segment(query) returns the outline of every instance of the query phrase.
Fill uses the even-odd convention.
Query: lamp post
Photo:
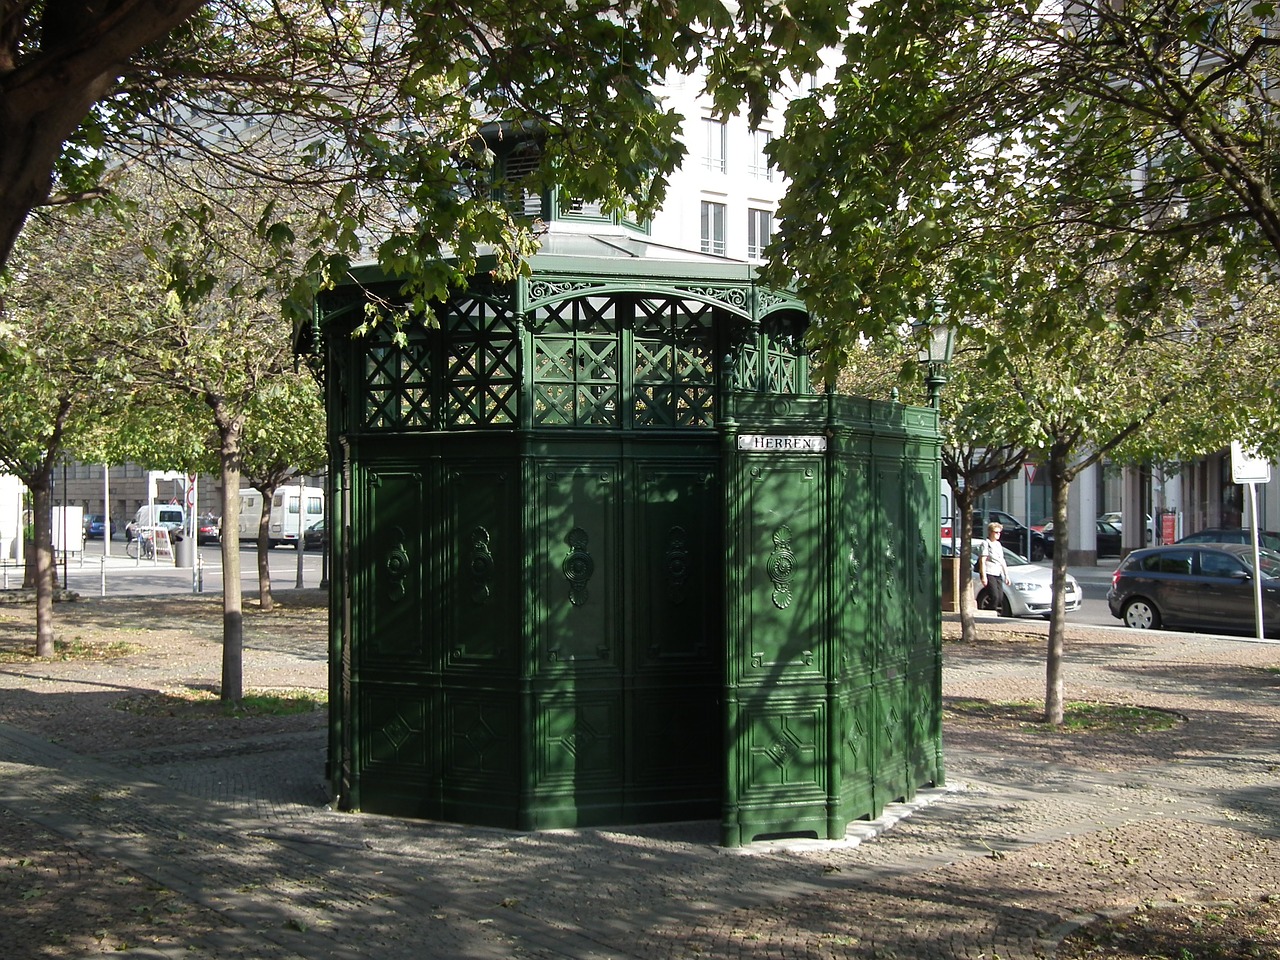
[[[929,323],[922,322],[916,325],[916,329],[924,334],[924,345],[919,349],[918,360],[925,368],[925,379],[930,404],[935,410],[940,408],[940,397],[942,388],[947,382],[947,368],[951,360],[954,343],[954,330],[949,324],[939,321]]]

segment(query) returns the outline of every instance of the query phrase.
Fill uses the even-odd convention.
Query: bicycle
[[[135,538],[127,542],[126,552],[129,558],[147,560],[155,558],[155,546],[154,533],[139,531]]]

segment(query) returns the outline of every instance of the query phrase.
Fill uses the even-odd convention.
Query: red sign
[[[1038,465],[1034,463],[1027,462],[1023,464],[1028,484],[1029,483],[1034,483]]]

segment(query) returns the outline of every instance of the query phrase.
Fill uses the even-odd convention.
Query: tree
[[[942,436],[940,474],[952,490],[952,526],[958,537],[957,557],[960,561],[963,587],[959,595],[963,639],[971,643],[976,637],[975,598],[968,582],[975,509],[982,497],[1016,477],[1028,454],[1025,422],[1017,417],[1014,408],[1003,402],[1003,386],[994,380],[983,359],[986,350],[976,340],[960,348],[948,372],[949,381],[940,397],[940,428]],[[912,339],[894,338],[875,341],[861,340],[851,343],[836,379],[837,390],[858,395],[925,403],[916,351]]]
[[[1019,261],[1033,245],[1074,251],[1074,262],[1055,266],[1057,292],[1070,294],[1072,323],[1128,322],[1135,340],[1152,308],[1187,293],[1177,285],[1177,263],[1217,258],[1228,284],[1274,268],[1280,251],[1272,146],[1278,127],[1272,97],[1278,40],[1267,32],[1275,10],[1270,2],[1231,8],[1179,0],[1144,0],[1120,5],[1092,0],[1062,6],[1028,6],[1008,0],[881,2],[862,8],[860,27],[848,36],[836,80],[792,107],[786,136],[773,141],[773,155],[794,186],[779,210],[781,226],[771,278],[776,284],[795,277],[807,299],[821,310],[854,305],[860,330],[879,334],[918,314],[923,301],[942,300],[956,316],[988,314],[993,290],[1011,291],[989,281],[1002,262]],[[1089,303],[1087,286],[1103,265],[1125,281]],[[1043,306],[1022,318],[1051,339],[1062,319]],[[849,335],[822,342],[823,355],[837,355]]]
[[[970,643],[976,638],[975,598],[968,588],[976,507],[983,496],[999,488],[1017,476],[1028,455],[1025,424],[1004,400],[1001,385],[989,373],[984,365],[977,362],[962,349],[957,356],[941,405],[941,428],[943,432],[941,459],[941,477],[951,486],[953,530],[958,530],[959,542],[956,552],[961,568],[960,610],[962,638]]]
[[[260,491],[263,499],[258,529],[257,547],[260,608],[271,610],[273,603],[268,556],[271,545],[269,522],[272,501],[276,490],[297,475],[310,473],[322,465],[326,457],[323,402],[316,384],[306,373],[297,371],[275,378],[268,389],[259,390],[251,400],[242,438],[242,479]],[[299,550],[303,549],[300,530]]]
[[[20,284],[9,285],[11,319],[0,318],[0,389],[6,398],[0,406],[0,468],[22,480],[32,496],[34,572],[33,585],[36,591],[36,656],[51,657],[55,651],[53,603],[56,586],[52,528],[53,484],[56,466],[95,425],[117,413],[123,398],[113,387],[120,371],[116,359],[97,336],[97,308],[111,309],[106,302],[90,305],[69,303],[70,291],[67,275],[85,267],[66,246],[67,236],[55,233],[27,243]]]
[[[408,278],[424,304],[459,276],[446,269],[441,251],[449,249],[461,274],[484,243],[508,254],[511,271],[533,239],[528,224],[515,221],[489,191],[489,155],[476,135],[482,122],[500,129],[536,129],[544,143],[540,178],[554,176],[575,196],[646,214],[661,202],[666,177],[683,155],[676,118],[650,93],[656,78],[703,69],[723,109],[749,98],[756,117],[779,84],[814,71],[822,48],[833,42],[848,13],[817,3],[790,6],[753,0],[729,11],[721,0],[661,0],[623,9],[610,0],[564,4],[554,0],[483,0],[446,4],[399,0],[373,6],[341,0],[296,0],[263,6],[232,0],[121,0],[103,8],[68,0],[37,4],[0,0],[0,268],[33,208],[108,195],[125,157],[129,166],[210,153],[230,165],[259,170],[257,146],[291,142],[296,163],[266,168],[279,183],[310,182],[332,201],[317,234],[340,259],[357,252],[373,231],[384,266]]]
[[[288,236],[280,240],[272,227],[246,237],[240,222],[215,216],[205,207],[204,215],[182,220],[176,211],[200,209],[183,197],[177,198],[149,177],[132,182],[134,213],[116,249],[127,258],[133,243],[140,239],[148,256],[130,259],[136,268],[136,282],[152,289],[151,307],[118,319],[105,338],[130,359],[130,377],[144,389],[183,396],[203,406],[211,426],[221,484],[223,595],[223,645],[221,699],[238,703],[243,697],[243,623],[238,526],[228,521],[238,516],[247,429],[256,410],[260,422],[254,428],[259,447],[290,450],[287,437],[310,431],[314,436],[291,447],[295,450],[323,450],[323,428],[313,382],[295,368],[290,323],[281,315],[282,292],[271,280],[288,274],[287,263],[295,251]],[[294,411],[312,414],[285,422],[280,412],[269,419],[263,411],[278,410],[280,396],[298,398]],[[193,167],[192,174],[205,184],[215,179],[210,172]],[[268,575],[263,595],[268,606],[272,603]],[[280,432],[272,439],[264,434],[272,427]],[[243,208],[227,200],[224,209],[239,209]]]
[[[793,183],[778,212],[781,225],[765,277],[776,284],[794,281],[813,309],[845,322],[819,325],[812,337],[817,356],[827,368],[839,366],[859,339],[890,336],[940,305],[969,339],[979,344],[991,386],[1013,379],[1008,395],[1020,428],[1013,440],[1047,461],[1055,493],[1055,601],[1046,689],[1046,716],[1060,721],[1061,606],[1067,484],[1080,468],[1108,450],[1135,441],[1156,410],[1187,396],[1174,385],[1186,364],[1217,345],[1223,327],[1204,328],[1205,317],[1221,317],[1242,282],[1272,270],[1277,254],[1270,190],[1274,115],[1268,98],[1276,43],[1264,33],[1270,3],[1219,20],[1184,0],[1120,5],[1087,0],[1064,9],[993,0],[883,2],[865,7],[843,47],[845,62],[832,81],[791,107],[785,135],[772,141],[772,156]],[[1164,367],[1141,366],[1160,347]],[[1003,431],[986,441],[997,450],[1008,442]],[[1266,423],[1280,422],[1273,407],[1261,415]]]
[[[1070,543],[1068,513],[1070,483],[1133,433],[1142,430],[1190,384],[1182,382],[1183,363],[1174,371],[1162,368],[1155,358],[1129,349],[1118,329],[1093,330],[1078,324],[1049,347],[1038,344],[1030,351],[1015,333],[1007,333],[998,351],[1009,376],[1011,402],[1018,408],[1027,447],[1046,465],[1050,484],[1054,535],[1053,578],[1049,632],[1046,649],[1045,722],[1060,726],[1064,719],[1065,589]]]

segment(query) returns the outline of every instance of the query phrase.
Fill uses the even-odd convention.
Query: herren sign
[[[826,452],[828,439],[824,436],[790,436],[743,434],[738,436],[737,448],[741,451],[764,452],[812,453]]]

